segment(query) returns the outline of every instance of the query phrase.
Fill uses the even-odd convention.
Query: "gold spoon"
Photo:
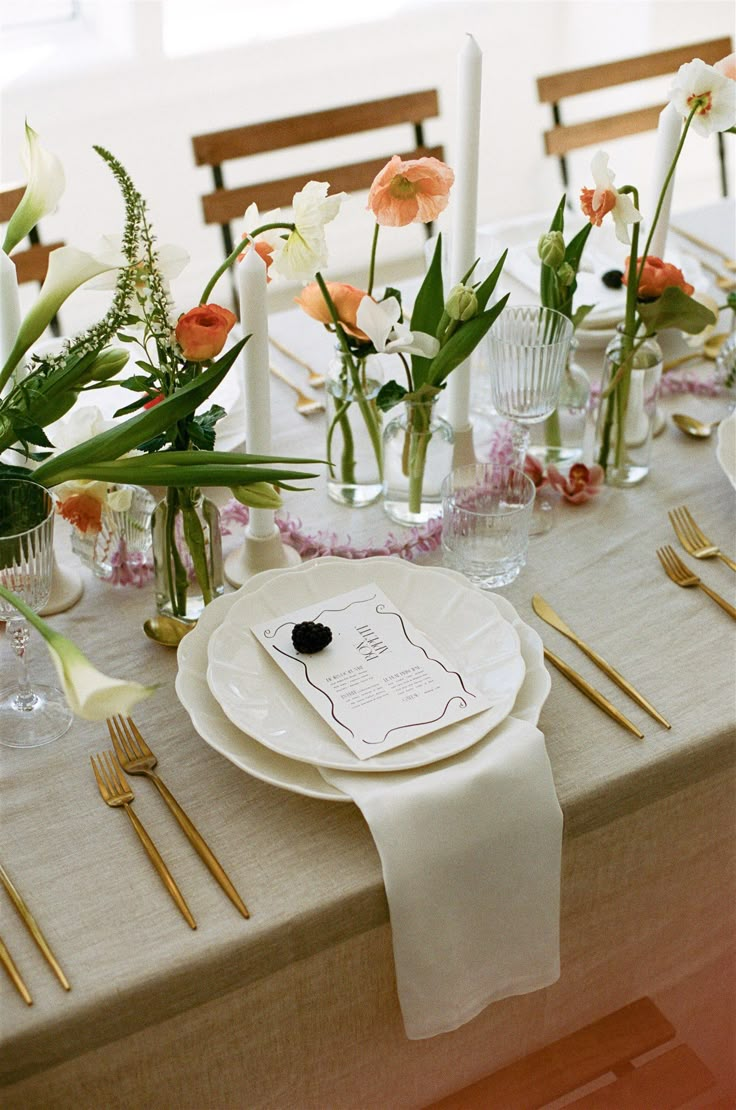
[[[666,373],[687,362],[695,359],[702,358],[714,361],[717,357],[720,350],[727,337],[727,333],[712,334],[704,343],[702,350],[697,350],[677,358],[664,365],[662,373]]]
[[[176,648],[180,642],[196,625],[185,622],[173,617],[159,615],[145,620],[143,628],[145,633],[148,638],[166,647]]]
[[[700,439],[706,439],[710,437],[714,428],[718,426],[721,421],[717,420],[709,423],[705,423],[689,415],[680,413],[674,413],[671,418],[674,424],[683,432],[689,436]]]

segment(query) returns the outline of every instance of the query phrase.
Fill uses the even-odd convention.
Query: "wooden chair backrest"
[[[596,66],[580,68],[537,78],[538,100],[552,105],[555,125],[544,133],[545,149],[548,154],[561,157],[573,150],[657,128],[659,115],[664,107],[663,103],[567,126],[560,121],[559,102],[567,98],[641,80],[675,73],[681,65],[697,57],[710,65],[732,52],[731,38],[724,37]]]
[[[30,247],[23,249],[16,249],[10,256],[16,267],[19,284],[34,281],[42,283],[45,278],[48,266],[48,257],[51,251],[63,245],[63,242],[55,242],[47,245],[40,242],[35,227],[29,235]],[[0,189],[0,225],[8,222],[25,192],[25,186]]]
[[[411,124],[414,130],[414,148],[402,153],[402,158],[416,158],[428,155],[443,158],[442,146],[425,147],[422,122],[439,115],[437,90],[424,91],[284,118],[196,136],[192,140],[195,164],[211,166],[216,190],[201,197],[205,223],[224,226],[242,215],[249,204],[255,202],[261,210],[290,206],[294,193],[312,179],[328,180],[333,193],[367,189],[394,152],[386,156],[275,180],[231,188],[225,187],[222,172],[223,163],[234,159],[403,124]]]

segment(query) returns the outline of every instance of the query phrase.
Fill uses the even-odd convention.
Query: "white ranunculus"
[[[58,158],[41,146],[38,134],[25,122],[25,144],[21,157],[27,172],[27,186],[20,202],[7,225],[3,249],[8,253],[23,240],[42,217],[52,212],[56,207],[65,187],[64,171]]]
[[[682,117],[688,117],[696,105],[696,110],[692,120],[692,129],[702,136],[723,132],[736,125],[736,82],[699,58],[682,65],[676,75],[670,94],[671,103]]]
[[[415,354],[427,358],[433,358],[439,350],[440,345],[437,339],[425,333],[418,331],[412,332],[408,324],[400,322],[401,307],[396,297],[390,297],[381,302],[376,302],[370,297],[364,296],[359,305],[356,316],[357,327],[368,336],[378,352],[390,354],[397,353]]]

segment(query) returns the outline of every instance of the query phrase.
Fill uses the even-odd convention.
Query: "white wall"
[[[443,118],[428,125],[427,141],[445,143],[447,160],[453,162],[456,57],[466,31],[473,32],[485,54],[479,211],[480,222],[554,207],[562,192],[555,162],[544,157],[540,131],[548,125],[547,110],[536,104],[535,75],[734,33],[733,6],[728,0],[614,0],[504,0],[383,3],[396,13],[378,21],[290,35],[291,0],[250,0],[260,15],[258,40],[227,45],[231,25],[241,38],[249,29],[241,15],[249,0],[202,0],[201,13],[211,37],[213,21],[220,20],[223,47],[203,53],[166,56],[160,0],[84,0],[83,23],[55,28],[46,42],[18,32],[4,36],[2,122],[0,174],[4,183],[22,176],[17,155],[25,116],[64,162],[69,183],[57,214],[47,219],[43,233],[93,250],[97,235],[121,229],[122,208],[115,184],[91,148],[93,143],[105,144],[125,164],[148,201],[160,241],[182,244],[193,261],[174,289],[182,309],[189,307],[220,258],[219,231],[202,225],[198,195],[210,188],[209,171],[193,166],[189,137],[196,133],[426,87],[439,88]],[[372,225],[361,198],[353,198],[332,230],[330,277],[350,273],[366,265]],[[675,209],[718,196],[714,149],[693,135],[678,175]],[[618,184],[633,180],[647,193],[652,137],[641,136],[611,148]],[[263,157],[253,179],[332,164],[334,153],[305,147],[295,154]],[[389,263],[421,250],[420,228],[382,232],[382,258]],[[400,131],[380,140],[373,153],[387,155],[407,144]],[[590,151],[572,158],[575,190],[586,180]],[[360,20],[363,8],[342,2],[342,18]],[[96,316],[100,302],[88,292],[78,302]],[[273,12],[274,38],[263,28],[263,12]],[[167,0],[166,19],[176,18],[176,3]],[[311,10],[318,14],[322,4],[312,0]]]

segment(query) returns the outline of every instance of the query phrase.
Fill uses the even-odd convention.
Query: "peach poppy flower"
[[[180,317],[175,330],[177,339],[185,359],[192,361],[205,361],[217,356],[223,348],[228,334],[236,321],[235,315],[227,309],[215,304],[208,304],[195,307]]]
[[[642,272],[637,294],[639,299],[657,298],[670,286],[680,287],[685,294],[690,295],[694,292],[694,287],[686,281],[681,270],[673,265],[669,264],[654,256],[647,256]],[[625,270],[622,280],[623,284],[628,284],[630,258],[627,257]],[[637,263],[641,264],[642,258]]]
[[[433,221],[447,207],[450,189],[454,182],[454,171],[441,161],[433,157],[426,157],[405,161],[395,154],[376,177],[370,188],[367,207],[373,212],[378,224],[385,226],[405,226],[413,222],[427,223]]]
[[[326,282],[327,289],[336,309],[339,320],[346,332],[361,342],[369,342],[369,336],[357,326],[357,312],[361,301],[367,296],[365,292],[347,283]],[[305,286],[300,296],[294,300],[309,316],[326,325],[333,324],[331,315],[318,284],[313,282]]]

